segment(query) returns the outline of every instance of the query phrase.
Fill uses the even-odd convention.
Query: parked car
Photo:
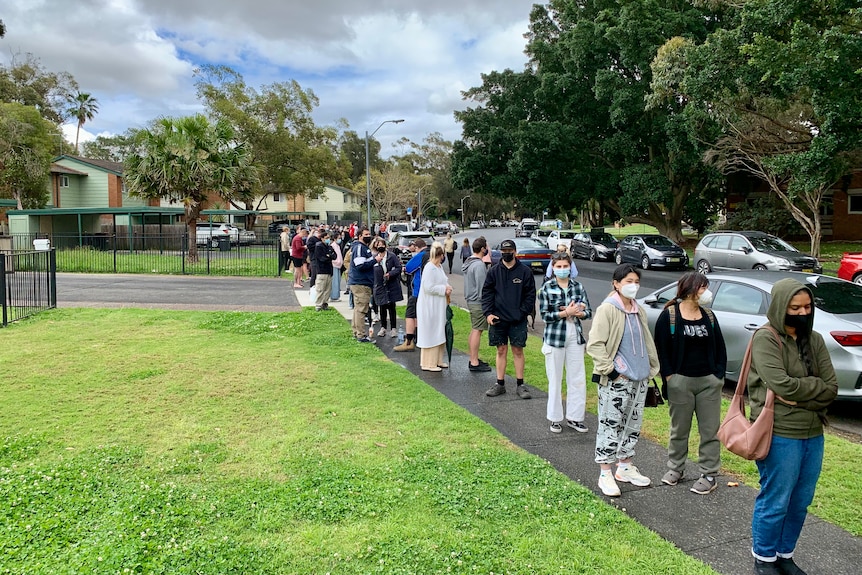
[[[599,259],[613,261],[619,242],[615,237],[606,232],[591,231],[576,234],[571,241],[570,246],[571,254],[573,258],[584,258],[594,262]]]
[[[545,228],[558,228],[560,221],[555,219],[545,219],[540,222],[540,227]]]
[[[534,230],[530,236],[530,238],[541,242],[544,246],[548,247],[548,239],[553,230],[539,228]]]
[[[694,259],[695,268],[702,273],[708,273],[713,270],[748,270],[798,271],[818,273],[822,273],[822,266],[816,258],[800,252],[780,238],[758,231],[720,231],[705,235],[695,248]]]
[[[238,241],[239,245],[249,245],[255,243],[257,239],[256,234],[254,231],[242,229],[238,229]]]
[[[567,252],[570,247],[572,240],[577,233],[573,230],[552,230],[547,237],[546,240],[548,247],[552,250],[557,250],[558,244],[564,244],[567,248]]]
[[[711,307],[719,321],[727,349],[727,380],[736,381],[746,348],[754,330],[767,322],[766,316],[774,283],[783,278],[793,278],[809,286],[813,290],[815,308],[814,329],[823,335],[838,378],[840,399],[862,399],[862,286],[829,276],[797,272],[748,270],[737,272],[717,272],[709,275],[710,289],[714,295]],[[675,281],[639,300],[647,313],[650,329],[654,331],[656,321],[666,302],[675,296],[677,287]]]
[[[505,222],[505,226],[508,227],[517,227],[519,224],[520,223],[516,220],[508,220]]]
[[[534,220],[525,218],[517,225],[515,233],[515,237],[530,237],[535,230],[539,227],[538,223]]]
[[[196,225],[196,245],[208,246],[215,248],[219,246],[220,239],[227,238],[231,244],[237,245],[239,241],[239,229],[224,223],[210,222],[198,222]]]
[[[859,285],[862,285],[862,252],[857,252],[853,253],[844,253],[841,261],[839,267],[837,274],[839,278],[854,282]]]
[[[514,238],[516,249],[517,258],[523,263],[528,266],[535,272],[540,272],[544,274],[551,259],[553,252],[549,249],[541,242],[532,238]],[[500,245],[498,242],[490,251],[492,265],[498,263],[501,258]]]
[[[386,231],[390,235],[396,232],[401,232],[414,231],[413,224],[408,222],[395,222],[388,224]]]
[[[403,264],[409,261],[413,254],[409,248],[410,242],[420,237],[429,247],[435,239],[432,233],[420,231],[409,231],[407,232],[395,232],[391,234],[388,239],[388,248],[398,255]]]
[[[489,222],[489,227],[493,228],[494,227],[502,227],[502,223],[500,220],[496,219],[491,219]]]
[[[436,224],[434,232],[439,235],[449,233],[458,233],[458,228],[456,224],[450,221],[441,221]]]
[[[481,227],[482,227],[478,221],[471,221],[469,225],[469,229],[481,229]]]
[[[638,234],[627,236],[620,241],[615,253],[615,260],[617,264],[626,263],[632,263],[638,265],[644,269],[655,267],[685,269],[688,264],[688,257],[685,251],[681,247],[665,236],[656,234]]]

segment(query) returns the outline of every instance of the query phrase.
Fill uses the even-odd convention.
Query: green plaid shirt
[[[539,306],[541,317],[545,323],[544,334],[544,342],[552,347],[565,347],[566,339],[566,318],[560,318],[560,308],[568,305],[571,301],[584,303],[586,307],[584,311],[585,315],[584,319],[591,318],[592,312],[586,291],[578,281],[570,280],[567,290],[563,290],[558,284],[554,277],[544,283],[539,292]],[[578,337],[578,344],[586,343],[583,335],[581,323],[578,318],[574,318]]]

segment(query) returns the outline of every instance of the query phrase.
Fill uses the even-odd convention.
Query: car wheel
[[[764,265],[762,264],[758,264],[754,266],[753,269],[757,271],[766,271],[767,269],[768,268]]]
[[[641,262],[641,266],[644,270],[648,270],[650,267],[650,260],[648,256],[644,255],[642,258]]]
[[[620,252],[616,252],[615,257],[615,263],[619,265],[623,263],[622,256]]]
[[[598,255],[595,249],[592,249],[589,254],[589,261],[593,262],[597,260],[598,259]]]
[[[712,271],[711,267],[708,261],[704,260],[700,260],[697,264],[696,268],[698,272],[705,275]]]
[[[862,273],[859,273],[854,277],[852,281],[856,284],[858,285],[862,285]]]

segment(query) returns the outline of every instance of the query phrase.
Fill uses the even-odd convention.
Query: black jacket
[[[314,245],[313,260],[316,264],[317,273],[321,275],[333,275],[333,267],[332,262],[338,257],[331,246],[322,241],[318,240],[318,242]]]
[[[685,357],[685,338],[681,334],[681,328],[682,318],[678,304],[674,304],[676,319],[675,333],[671,336],[670,325],[670,315],[668,309],[663,310],[656,323],[654,339],[660,363],[660,372],[664,381],[668,375],[677,374],[682,367]],[[714,375],[723,381],[725,376],[727,360],[725,343],[716,317],[714,325],[708,317],[706,312],[701,309],[701,313],[704,317],[709,338],[713,345],[708,347],[707,359]]]
[[[536,287],[532,270],[517,259],[515,265],[510,269],[506,267],[502,261],[492,266],[487,273],[482,293],[482,311],[485,316],[495,315],[505,322],[517,323],[534,313],[536,305]]]

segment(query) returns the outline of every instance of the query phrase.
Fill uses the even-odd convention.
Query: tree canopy
[[[83,125],[94,118],[99,108],[97,99],[93,97],[88,93],[78,91],[70,96],[68,100],[69,107],[66,112],[67,116],[76,120],[77,124],[75,146],[75,152],[77,155],[79,148],[79,141],[80,131]]]
[[[50,166],[54,145],[53,132],[55,126],[43,118],[35,107],[14,103],[0,103],[0,196],[12,198],[18,202],[18,208],[40,208],[46,205],[48,198],[48,184],[50,173]]]

